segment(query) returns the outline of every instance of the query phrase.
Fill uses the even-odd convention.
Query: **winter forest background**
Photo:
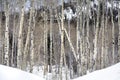
[[[65,80],[69,80],[68,75],[72,79],[100,69],[102,69],[117,63],[120,61],[120,1],[118,0],[61,0],[0,0],[0,64],[1,64],[21,69],[25,71],[33,72],[34,66],[38,67],[39,71],[39,66],[43,66],[43,75],[47,75],[48,73],[52,73],[54,80],[63,80],[63,75],[65,72]]]

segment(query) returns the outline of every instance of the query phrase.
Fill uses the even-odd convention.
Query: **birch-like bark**
[[[24,5],[25,1],[23,1],[21,12],[21,16],[20,19],[21,17],[20,22],[19,30],[18,39],[18,45],[17,58],[17,67],[21,69],[22,69],[22,46],[23,42],[22,39],[23,41],[22,36],[23,38],[22,34],[23,30],[24,16]]]
[[[11,56],[12,54],[11,58],[12,56],[11,60],[11,64],[14,66],[15,66],[14,63],[14,56],[15,52],[14,54],[15,50],[14,47],[15,49],[15,23],[16,25],[15,21],[16,13],[13,18],[13,32],[12,36],[13,34],[12,39],[12,44],[11,48],[12,46]]]
[[[69,64],[68,62],[70,69],[70,77],[73,78],[73,70],[71,62],[72,64],[72,57],[71,53],[68,53],[69,57]],[[71,34],[70,36],[70,29],[71,31],[70,24],[70,20],[68,20],[68,30],[67,30],[69,38],[70,38]]]
[[[64,1],[62,0],[62,13],[61,26],[61,50],[60,63],[60,80],[64,80],[62,78],[62,70],[63,64],[64,52],[64,22],[63,17],[64,19],[64,12],[63,14],[64,8],[64,4],[63,6]]]
[[[35,49],[34,49],[34,30],[35,30],[35,27],[36,25],[35,26],[36,22],[35,21],[36,14],[35,14],[35,5],[34,5],[35,3],[34,3],[34,0],[31,1],[32,8],[31,9],[32,24],[30,26],[31,27],[31,31],[30,31],[31,33],[30,34],[32,34],[30,35],[31,37],[30,39],[31,39],[30,41],[31,41],[31,48],[30,49],[31,49],[31,54],[30,54],[31,61],[30,62],[31,65],[30,65],[31,67],[30,67],[30,72],[32,72],[33,71],[33,66],[34,66],[34,55],[36,54],[34,53]],[[32,25],[33,24],[33,25]]]
[[[48,71],[48,41],[47,39],[48,35],[47,37],[48,32],[47,23],[47,15],[44,11],[44,75],[46,75]]]
[[[101,25],[102,31],[102,45],[101,58],[101,68],[105,68],[105,28],[104,21],[105,23],[104,16],[103,14],[102,16],[102,20],[101,24],[103,25]],[[104,10],[103,8],[103,12],[104,14]],[[102,5],[103,7],[105,6],[103,5]]]
[[[78,10],[77,11],[77,17],[78,15],[77,20],[76,33],[76,54],[78,59],[77,63],[79,63],[75,66],[77,66],[77,76],[80,76],[80,60],[79,62],[80,58],[80,45],[79,47],[80,41],[80,16]],[[77,0],[77,10],[79,5],[79,0]]]
[[[111,8],[110,11],[112,15],[111,16],[112,28],[112,64],[116,63],[115,62],[115,25],[113,19],[113,13]]]
[[[8,67],[10,65],[9,62],[9,4],[6,0],[4,6],[5,4],[5,14],[6,18],[5,29],[5,60],[4,65],[5,63]]]
[[[94,53],[93,57],[94,61],[94,70],[96,70],[97,60],[96,62],[98,52],[96,51],[98,50],[97,47],[98,40],[99,30],[99,24],[100,20],[99,22],[100,14],[100,13],[101,12],[97,12],[97,20],[95,32],[94,45]],[[97,1],[99,1],[98,10],[99,11],[100,11],[100,0]]]
[[[68,41],[71,49],[75,58],[76,62],[77,60],[77,58],[74,47],[73,46],[72,41],[71,41],[69,36],[68,35],[67,31],[64,27],[64,31]]]
[[[90,53],[91,55],[90,50],[90,32],[89,19],[89,14],[90,4],[89,6],[90,2],[91,1],[87,0],[87,14],[88,12],[87,17],[87,22],[86,29],[87,27],[86,32],[87,30],[86,35],[86,51],[87,55],[86,53],[87,57],[87,61],[86,59],[87,63],[86,61],[87,65],[87,69],[86,72],[87,70],[90,71],[90,63],[91,65],[90,60]]]
[[[109,42],[108,37],[109,39],[108,34],[109,36],[108,31],[108,19],[106,15],[105,17],[105,67],[107,67],[109,63],[107,62],[109,62],[108,59],[109,61],[108,56],[108,40]]]
[[[82,45],[83,41],[82,37],[83,39],[82,34],[82,26],[83,22],[82,18],[82,14],[80,14],[80,46],[79,44],[80,48],[80,76],[82,76],[82,63],[81,59],[83,51],[83,46]]]
[[[53,19],[52,8],[51,6],[50,13],[50,65],[49,72],[53,71],[52,70],[52,66],[53,54],[53,38],[52,40],[53,36],[53,29],[52,31],[53,25]]]
[[[81,37],[82,41],[82,45],[81,43],[82,47],[81,60],[81,74],[84,75],[86,74],[86,54],[85,49],[86,51],[86,45],[85,32],[85,25],[86,27],[85,23],[86,25],[86,20],[85,19],[87,14],[82,14],[83,18],[82,19],[82,23],[83,21],[81,28],[82,26],[82,32],[80,33],[82,33]]]

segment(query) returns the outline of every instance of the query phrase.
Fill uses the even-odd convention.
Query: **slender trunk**
[[[82,37],[82,24],[83,22],[82,17],[82,13],[80,16],[80,46],[79,44],[80,48],[80,76],[82,76],[82,63],[81,59],[82,57],[83,49],[82,42],[83,44],[82,40],[83,42]]]
[[[78,15],[77,20],[76,33],[76,54],[78,59],[77,64],[78,62],[77,67],[77,76],[80,76],[80,62],[79,64],[80,56],[80,45],[79,47],[80,41],[80,33],[79,35],[80,31],[80,27],[79,22],[80,24],[80,18],[79,20],[80,16],[78,12],[78,9],[77,11],[77,17]],[[77,6],[80,6],[79,5],[79,1],[77,0]],[[78,8],[79,7],[77,7],[77,8]]]
[[[4,65],[5,63],[8,67],[10,65],[9,62],[9,4],[7,2],[3,5],[5,5],[5,14],[6,18],[5,29],[5,60]]]
[[[118,43],[118,61],[120,61],[120,9],[118,12],[118,18],[119,30]]]
[[[102,31],[102,45],[101,58],[101,68],[105,68],[105,32],[104,19],[104,14],[102,17],[102,23],[101,21],[102,27],[101,25]],[[104,11],[103,10],[103,12],[104,12]]]
[[[21,16],[19,29],[18,40],[18,45],[17,58],[17,67],[21,69],[22,67],[22,47],[23,41],[22,43],[23,38],[22,34],[23,30],[24,16],[24,5],[23,6],[22,4]],[[24,2],[23,0],[23,5],[24,3]]]
[[[69,64],[68,62],[70,69],[70,77],[73,78],[73,73],[72,60],[72,56],[70,52],[68,53],[69,57]],[[70,37],[70,29],[71,31],[70,26],[70,20],[68,20],[68,31],[67,29],[68,33],[69,39]]]
[[[108,19],[106,15],[105,17],[105,66],[106,68],[109,64],[108,57],[108,47],[109,43],[107,42],[109,41],[108,38],[109,38],[108,35],[109,37],[108,30]]]
[[[94,70],[96,70],[97,63],[96,59],[97,61],[98,48],[97,49],[98,44],[97,46],[98,41],[99,29],[99,24],[100,20],[99,22],[100,15],[100,11],[99,13],[100,9],[100,0],[99,3],[98,8],[97,19],[95,32],[94,45],[94,53],[93,57],[94,61]]]
[[[31,41],[30,39],[31,43],[31,48],[30,46],[31,52],[30,56],[31,60],[30,62],[31,66],[30,64],[31,67],[30,72],[34,71],[33,70],[34,62],[34,54],[35,56],[34,51],[35,51],[34,46],[34,33],[35,27],[36,25],[34,24],[36,24],[35,19],[36,16],[34,8],[35,7],[34,2],[34,0],[32,0],[31,4],[32,4],[31,14],[32,20],[31,24],[32,23],[30,26],[31,28],[31,32],[30,30],[31,34],[30,32],[31,36],[30,34],[31,38],[30,37]],[[33,27],[32,25],[33,23]]]
[[[64,27],[64,31],[68,41],[71,49],[73,53],[75,59],[77,62],[77,57],[75,51],[75,50],[71,41],[69,36],[68,35],[67,31]]]
[[[85,37],[85,33],[86,19],[86,15],[88,14],[83,14],[82,17],[83,15],[82,22],[83,20],[82,29],[82,35],[81,36],[82,42],[81,46],[82,44],[82,48],[81,59],[81,70],[82,70],[81,74],[84,75],[86,74],[86,55],[84,54],[86,54],[85,50],[86,46],[85,43],[86,45],[85,41],[86,43]]]
[[[4,62],[3,57],[3,52],[2,49],[3,47],[2,40],[3,42],[2,38],[3,40],[2,31],[2,13],[0,13],[0,64],[3,64],[3,60]],[[1,3],[0,5],[2,5]]]
[[[11,55],[12,55],[11,59],[11,63],[14,67],[15,66],[14,63],[14,56],[15,48],[14,50],[15,46],[15,23],[16,25],[15,20],[16,15],[15,13],[13,20],[13,30],[12,43],[12,48]]]
[[[87,70],[90,71],[90,32],[89,19],[89,14],[90,4],[89,6],[90,2],[88,0],[87,4],[88,3],[87,7],[87,11],[88,15],[87,13],[87,19],[86,32],[87,32],[86,35],[86,51],[87,55],[86,53],[87,57],[87,61],[86,59],[87,63],[86,61],[87,65],[87,69],[86,72]]]
[[[50,68],[49,72],[53,71],[52,70],[52,64],[53,62],[52,63],[53,59],[53,38],[52,40],[53,36],[53,29],[52,31],[53,24],[53,19],[52,8],[51,6],[50,13],[50,66],[49,70]]]
[[[113,19],[113,15],[112,8],[110,11],[112,15],[111,14],[112,19],[111,17],[112,27],[112,64],[116,63],[115,62],[115,25]]]
[[[63,14],[64,6],[63,8],[64,4],[63,6],[63,0],[62,1],[62,13],[61,26],[61,50],[60,63],[60,80],[64,80],[62,78],[62,70],[63,64],[64,52],[64,22],[63,17],[64,19],[64,12]]]
[[[48,35],[47,22],[47,15],[44,11],[44,75],[46,75],[48,71],[48,42],[47,37],[48,39],[47,33]]]

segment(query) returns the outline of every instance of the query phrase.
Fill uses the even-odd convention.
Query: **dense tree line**
[[[120,2],[116,2],[111,0],[110,1],[106,0],[74,0],[76,1],[71,0],[67,2],[62,1],[62,4],[59,6],[57,0],[43,0],[45,1],[40,0],[0,0],[1,6],[0,16],[0,63],[5,65],[19,68],[23,70],[29,69],[30,72],[32,72],[35,65],[39,66],[44,65],[44,75],[50,72],[52,73],[56,73],[54,76],[59,79],[62,80],[63,68],[64,67],[66,71],[66,80],[68,75],[70,75],[70,78],[74,78],[76,76],[80,76],[84,75],[88,72],[90,72],[107,67],[116,63],[120,61],[120,46],[119,48],[120,42],[120,10],[119,8]],[[29,1],[30,6],[27,12],[24,10],[26,9],[25,5],[27,1]],[[36,4],[41,1],[45,4],[41,6]],[[16,7],[19,7],[18,11],[16,13]],[[53,65],[57,66],[56,67],[54,72]],[[58,76],[55,75],[60,75]]]

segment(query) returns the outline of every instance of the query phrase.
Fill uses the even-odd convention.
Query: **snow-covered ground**
[[[18,69],[13,68],[1,65],[0,66],[0,80],[46,80],[44,79],[43,78],[33,74],[26,72],[22,71]]]
[[[105,69],[100,70],[96,71],[93,72],[81,77],[74,79],[72,80],[120,80],[120,63],[117,64],[112,66]]]
[[[46,75],[43,75],[44,72],[43,72],[44,66],[35,66],[33,67],[33,74],[39,75],[38,76],[44,77],[45,80],[59,80],[60,77],[60,75],[58,74],[58,69],[57,66],[52,66],[52,72],[51,73],[48,73]],[[62,68],[62,78],[63,80],[66,80],[66,78],[67,78],[68,80],[70,80],[70,75],[69,75],[70,73],[69,70],[64,67]],[[66,77],[67,76],[67,77]]]
[[[37,66],[35,70],[35,66],[34,69],[34,74],[33,74],[26,72],[22,71],[18,69],[13,68],[1,65],[0,66],[0,80],[56,80],[56,78],[60,76],[58,75],[57,77],[57,73],[56,75],[54,73],[53,74],[49,73],[48,74],[47,76],[43,78],[43,71],[39,70],[43,68],[40,68],[38,71],[37,68],[38,70]],[[117,64],[112,66],[105,69],[95,71],[84,76],[74,79],[72,80],[120,80],[120,63]],[[63,77],[65,78],[62,80],[66,80],[65,75],[66,75],[65,73]],[[68,80],[70,80],[69,77]],[[63,71],[65,71],[64,69]],[[56,76],[52,76],[54,75]],[[36,74],[38,75],[35,75]]]

